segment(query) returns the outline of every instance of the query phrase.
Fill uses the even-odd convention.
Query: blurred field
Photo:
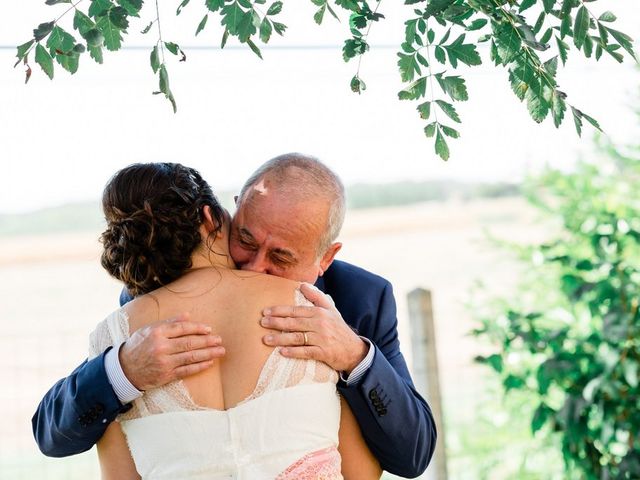
[[[518,279],[518,268],[513,260],[487,242],[485,230],[500,238],[528,242],[545,235],[545,226],[537,223],[535,214],[523,199],[515,197],[466,201],[433,202],[407,206],[350,211],[341,238],[345,245],[339,257],[384,276],[393,283],[397,299],[401,341],[409,364],[411,357],[405,294],[417,286],[433,290],[442,388],[449,446],[451,478],[475,478],[461,451],[461,438],[474,428],[480,392],[484,391],[485,369],[473,365],[472,359],[480,351],[476,341],[467,335],[473,325],[465,304],[476,281],[481,280],[490,291],[507,294]],[[32,437],[30,419],[40,398],[55,381],[71,371],[86,355],[87,336],[95,324],[116,307],[120,286],[102,271],[98,261],[100,249],[97,231],[31,236],[0,237],[0,284],[3,330],[0,340],[0,373],[3,385],[0,391],[0,406],[6,414],[0,428],[0,479],[82,479],[99,477],[94,451],[70,459],[47,459],[39,453]]]

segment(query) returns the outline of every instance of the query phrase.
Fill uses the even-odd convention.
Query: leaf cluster
[[[508,69],[510,87],[519,100],[525,102],[531,118],[539,123],[551,116],[555,126],[559,128],[569,108],[578,134],[582,131],[583,119],[600,130],[598,122],[581,110],[567,103],[567,94],[559,88],[556,79],[559,63],[566,64],[570,47],[566,40],[572,37],[575,48],[586,57],[598,60],[605,51],[619,62],[623,61],[622,49],[635,58],[631,38],[607,25],[616,20],[615,15],[608,11],[596,18],[582,0],[430,0],[406,0],[405,4],[414,11],[412,17],[405,22],[405,39],[398,54],[398,66],[402,79],[407,85],[399,94],[400,100],[421,100],[424,96],[429,100],[416,106],[421,118],[430,121],[425,128],[425,134],[429,137],[436,134],[435,151],[445,161],[449,156],[449,150],[441,133],[453,138],[458,138],[458,132],[442,122],[442,114],[450,121],[460,124],[460,118],[451,102],[468,100],[465,98],[454,98],[440,80],[446,74],[448,66],[455,70],[462,64],[470,68],[483,63],[477,47],[487,43],[490,59],[495,66]]]
[[[640,421],[640,195],[636,187],[640,178],[640,158],[631,159],[617,156],[616,161],[610,160],[597,165],[582,162],[575,173],[548,172],[530,184],[530,201],[561,224],[560,232],[550,241],[522,249],[530,269],[531,279],[516,296],[521,301],[503,300],[497,315],[485,315],[475,334],[491,341],[498,352],[477,359],[488,366],[501,378],[505,391],[515,390],[526,391],[538,404],[530,421],[533,433],[559,436],[567,472],[586,479],[618,478],[623,479],[640,478],[640,439],[636,433]]]
[[[434,139],[436,154],[446,161],[450,155],[447,138],[459,138],[460,132],[453,126],[463,121],[455,104],[469,99],[465,79],[459,70],[482,65],[482,45],[493,65],[507,69],[510,87],[518,99],[525,103],[532,119],[539,123],[550,117],[556,127],[560,126],[569,111],[579,136],[585,120],[599,130],[598,121],[567,101],[567,94],[557,84],[557,70],[566,64],[571,46],[585,57],[599,60],[604,53],[622,63],[625,53],[635,59],[632,38],[611,26],[617,17],[609,10],[596,17],[592,12],[595,3],[611,0],[405,0],[402,7],[405,14],[405,30],[398,54],[397,66],[404,86],[398,94],[399,99],[416,101],[420,117],[427,122],[424,128],[425,135]],[[131,20],[141,15],[144,0],[67,0],[45,0],[48,5],[69,4],[68,9],[56,20],[43,23],[33,30],[33,39],[18,47],[17,56],[27,67],[26,80],[30,79],[29,53],[35,48],[35,60],[52,79],[54,60],[71,73],[77,72],[79,58],[86,50],[96,62],[103,63],[103,48],[112,51],[120,49]],[[287,26],[276,20],[283,9],[283,0],[204,0],[204,14],[194,32],[198,35],[211,25],[210,17],[217,17],[222,30],[220,44],[223,48],[231,36],[262,58],[259,42],[268,43],[274,34],[284,35]],[[370,49],[369,34],[374,24],[386,18],[380,11],[382,0],[310,0],[317,8],[312,18],[320,25],[328,13],[338,20],[340,11],[348,14],[348,38],[344,40],[342,55],[346,63],[356,58],[358,65],[349,85],[352,91],[359,94],[367,88],[360,72],[362,58]],[[158,40],[151,55],[151,66],[159,78],[160,92],[170,100],[175,110],[175,99],[169,88],[164,49],[186,61],[186,55],[175,42],[164,42],[160,25],[159,0],[155,0],[155,14],[142,32],[147,34],[155,24],[158,32]],[[82,38],[79,42],[59,25],[59,21],[68,11],[75,11],[73,27]],[[176,10],[178,16],[192,0],[180,0]],[[87,7],[86,12],[77,8],[82,1]]]

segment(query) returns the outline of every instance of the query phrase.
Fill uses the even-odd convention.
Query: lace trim
[[[263,366],[254,389],[250,395],[237,404],[240,405],[255,399],[266,393],[295,386],[316,383],[337,383],[339,375],[326,364],[312,360],[290,359],[279,354],[279,348],[276,348],[269,356]],[[134,419],[170,411],[193,411],[212,410],[195,403],[183,382],[179,380],[158,388],[146,391],[142,397],[134,401],[131,409],[117,418],[122,421]],[[102,321],[90,335],[89,357],[93,358],[110,346],[118,344],[129,338],[129,321],[127,313],[120,308]],[[312,305],[299,290],[295,290],[295,305]]]
[[[328,447],[328,448],[310,453],[301,458],[276,477],[276,480],[342,480],[341,467],[341,457],[336,447]]]

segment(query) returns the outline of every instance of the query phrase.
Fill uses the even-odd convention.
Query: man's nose
[[[268,273],[269,264],[266,257],[264,253],[258,251],[251,259],[251,260],[243,265],[243,270],[253,271],[259,273]]]

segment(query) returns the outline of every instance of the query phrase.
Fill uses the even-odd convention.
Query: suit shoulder
[[[331,265],[325,273],[325,279],[341,285],[351,285],[355,286],[359,285],[365,288],[372,288],[383,289],[391,285],[389,281],[382,277],[350,263],[336,260]]]

